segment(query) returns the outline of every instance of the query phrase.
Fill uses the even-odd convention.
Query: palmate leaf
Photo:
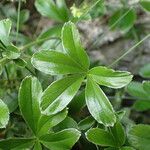
[[[84,70],[75,62],[74,62],[72,58],[67,55],[64,54],[59,52],[47,50],[43,50],[34,54],[31,61],[33,66],[37,69],[47,74],[55,75],[66,74],[71,74],[84,72]]]
[[[67,129],[63,130],[59,132],[55,133],[51,133],[43,136],[40,138],[40,140],[44,146],[45,146],[51,150],[70,150],[73,146],[78,140],[80,136],[80,132],[78,130],[74,129]]]
[[[106,96],[99,86],[97,85],[95,81],[93,81],[91,77],[88,77],[87,82],[85,93],[86,101],[87,106],[92,116],[100,123],[104,124],[106,126],[113,126],[116,121],[116,118],[115,113],[111,104]]]
[[[80,40],[80,36],[78,31],[75,25],[71,22],[67,22],[67,24],[66,22],[62,29],[62,41],[64,49],[65,52],[77,63],[78,63],[86,72],[89,67],[90,63],[89,64],[89,59],[86,53],[81,44]]]
[[[80,74],[82,75],[75,75],[69,76],[54,82],[45,90],[42,97],[41,108],[43,113],[49,115],[55,114],[63,110],[69,103],[75,95],[79,89],[84,78],[84,75]]]
[[[116,71],[112,69],[111,69],[101,66],[97,67],[95,67],[91,69],[88,73],[94,81],[95,80],[98,84],[102,85],[112,88],[121,88],[127,85],[131,81],[133,76],[132,76],[130,72],[120,71]]]
[[[69,15],[68,10],[67,8],[64,0],[56,0],[56,2],[53,0],[36,0],[35,2],[35,6],[39,13],[44,16],[48,17],[60,22],[65,22],[69,20]]]

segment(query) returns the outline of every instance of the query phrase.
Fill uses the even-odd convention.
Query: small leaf
[[[53,82],[44,92],[42,97],[41,108],[44,114],[50,115],[55,114],[63,110],[69,103],[75,95],[79,89],[84,78],[84,76],[82,75],[71,75],[73,76],[66,77],[57,81]]]
[[[113,29],[117,28],[121,29],[121,31],[125,32],[129,31],[129,29],[133,26],[136,19],[136,14],[134,9],[128,9],[130,8],[124,9],[123,8],[121,9],[116,11],[111,17],[109,23],[111,29]]]
[[[113,126],[116,121],[116,118],[115,113],[111,104],[106,96],[99,86],[89,77],[88,78],[86,88],[85,94],[86,98],[86,103],[89,110],[92,116],[100,123],[104,124],[106,126]]]
[[[9,36],[11,28],[12,23],[11,22],[9,19],[3,19],[5,20],[1,20],[0,23],[0,41],[2,41],[2,42],[5,46],[9,44]]]
[[[146,78],[150,78],[150,63],[149,63],[145,65],[140,69],[139,73],[142,77]]]
[[[29,139],[23,138],[17,138],[19,139],[15,138],[11,138],[13,139],[0,140],[0,148],[2,148],[4,150],[21,150],[25,148],[32,148],[30,147],[34,144],[35,140],[34,138],[27,138]]]
[[[129,137],[129,143],[130,141],[131,145],[137,149],[142,150],[149,150],[150,146],[150,133],[149,135],[150,131],[150,125],[138,124],[140,125],[137,125],[133,126],[129,132],[128,139]]]
[[[9,119],[9,110],[6,104],[0,99],[0,128],[5,128],[8,123]]]
[[[89,59],[86,53],[81,44],[80,40],[80,36],[76,27],[72,22],[68,22],[63,26],[62,33],[62,39],[64,50],[70,57],[74,59],[74,61],[80,65],[86,72],[89,67]]]
[[[42,136],[40,139],[43,145],[50,149],[55,150],[70,150],[73,146],[78,140],[80,136],[80,132],[78,130],[74,129],[66,129],[64,130],[56,133],[52,133]]]
[[[58,113],[55,115],[50,116],[42,115],[41,116],[38,123],[38,128],[37,132],[38,130],[38,135],[39,137],[44,134],[48,134],[48,133],[50,129],[51,128],[55,126],[61,122],[66,118],[68,112],[66,109],[64,110],[63,111]]]
[[[139,100],[135,102],[133,106],[133,108],[137,110],[138,111],[143,111],[150,110],[150,100]]]
[[[145,10],[150,12],[150,0],[140,0],[140,3],[141,5]]]
[[[100,67],[95,67],[91,69],[88,73],[92,78],[94,80],[99,84],[102,85],[112,88],[121,88],[127,85],[131,81],[133,76],[132,77],[131,73],[122,71],[115,71],[111,69],[109,69],[105,67],[99,66]]]
[[[37,132],[37,126],[39,118],[41,114],[40,111],[40,107],[39,107],[42,95],[42,88],[40,82],[34,77],[28,76],[30,77],[26,77],[22,82],[19,91],[19,98],[18,96],[20,110],[26,122],[32,130],[35,135]]]
[[[17,66],[23,68],[27,65],[27,63],[24,59],[18,58],[19,59],[15,59],[14,61]]]
[[[146,91],[148,95],[150,92],[150,81],[144,81],[143,84],[143,88],[145,91],[145,93]]]
[[[72,59],[72,58],[62,53],[54,51],[47,50],[43,50],[34,54],[31,61],[34,67],[39,70],[47,74],[56,75],[65,74],[67,74],[80,73],[85,71],[75,62]]]
[[[104,146],[116,147],[116,144],[112,135],[112,134],[102,129],[98,128],[94,128],[92,129],[91,129],[86,132],[86,136],[87,140],[97,145]]]
[[[64,0],[56,0],[56,2],[53,0],[36,0],[35,2],[35,6],[39,13],[44,16],[48,17],[60,22],[65,22],[69,20],[69,15],[68,10],[67,8]]]

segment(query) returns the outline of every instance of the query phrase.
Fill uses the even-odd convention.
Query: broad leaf
[[[19,91],[19,104],[20,110],[26,122],[32,130],[35,135],[37,131],[37,126],[40,115],[40,107],[39,107],[41,99],[42,93],[42,88],[40,82],[34,77],[28,76],[30,77],[26,77],[22,82]]]
[[[0,128],[5,128],[9,120],[9,110],[6,104],[0,99]]]
[[[145,65],[140,69],[140,71],[139,72],[142,77],[146,78],[150,78],[150,63],[149,63]]]
[[[55,115],[50,116],[42,115],[41,116],[38,123],[38,136],[40,136],[44,134],[48,134],[48,133],[50,129],[51,128],[55,126],[65,119],[67,115],[68,111],[66,109],[64,110],[61,112],[60,112]]]
[[[64,0],[56,0],[56,2],[53,0],[36,0],[35,3],[35,5],[39,13],[44,16],[48,17],[60,22],[65,22],[69,20],[68,8],[67,10],[67,8]]]
[[[88,130],[86,133],[86,137],[88,140],[89,141],[97,145],[104,146],[116,147],[116,144],[114,139],[111,133],[109,133],[109,132],[99,128],[95,128]]]
[[[136,14],[134,10],[135,9],[131,9],[127,8],[128,9],[121,9],[116,11],[111,17],[109,23],[111,29],[118,28],[125,32],[129,31],[129,29],[133,26],[136,19]]]
[[[149,135],[150,131],[150,126],[148,125],[141,124],[133,126],[129,132],[128,139],[129,137],[129,143],[130,141],[131,145],[137,149],[142,150],[149,150],[150,148],[150,133]]]
[[[47,50],[43,50],[34,54],[32,58],[32,63],[35,68],[47,74],[55,75],[60,74],[67,74],[80,73],[85,71],[75,62],[74,62],[72,58],[62,53],[54,51]]]
[[[65,23],[64,27],[63,25],[62,34],[62,39],[64,50],[68,55],[86,71],[89,67],[89,60],[87,55],[81,44],[80,40],[80,36],[76,27],[72,22],[67,22],[69,23]]]
[[[106,96],[99,86],[89,77],[88,77],[86,89],[85,93],[86,99],[86,103],[89,110],[92,116],[100,123],[104,124],[106,126],[113,126],[116,121],[116,118],[115,113],[111,104]]]
[[[105,67],[99,66],[101,67],[96,67],[91,69],[88,73],[94,81],[95,80],[98,84],[102,85],[112,88],[121,88],[125,86],[131,81],[133,76],[128,72],[120,71],[115,71],[111,69],[109,69]]]
[[[140,3],[141,5],[145,10],[150,12],[150,0],[140,0]]]
[[[9,43],[9,36],[11,28],[12,23],[11,22],[9,19],[3,19],[5,20],[1,20],[0,23],[0,42],[1,40],[4,45],[8,45]]]
[[[50,115],[55,114],[63,110],[69,103],[75,95],[79,89],[84,78],[84,76],[82,75],[71,75],[73,76],[69,76],[54,82],[45,90],[42,97],[41,108],[44,114]]]
[[[73,146],[78,140],[80,136],[80,132],[78,130],[74,129],[67,129],[56,133],[52,133],[45,135],[40,138],[41,141],[44,145],[45,146],[48,148],[52,150],[70,150]]]
[[[137,110],[138,111],[143,111],[150,110],[150,100],[139,100],[135,102],[133,106],[133,108]]]
[[[36,139],[31,138],[25,139],[27,138],[20,138],[16,139],[18,138],[14,138],[12,139],[0,140],[0,148],[2,148],[4,150],[22,150],[26,148],[32,148],[30,147],[34,144],[35,140]]]

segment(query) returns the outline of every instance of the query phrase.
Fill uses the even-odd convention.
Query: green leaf
[[[85,95],[86,99],[86,103],[89,110],[92,116],[100,123],[104,124],[106,126],[113,126],[116,121],[116,118],[115,113],[111,104],[106,96],[99,86],[89,77],[88,78],[86,88]]]
[[[47,50],[43,50],[34,54],[31,61],[34,67],[39,70],[47,74],[56,75],[65,74],[69,74],[85,72],[84,71],[76,62],[74,62],[72,58],[62,53],[54,51]]]
[[[78,31],[75,25],[71,22],[67,22],[63,27],[62,32],[62,39],[64,50],[68,55],[86,71],[89,67],[90,63],[89,64],[89,59],[86,53],[81,44],[80,40],[80,36]]]
[[[131,145],[137,149],[142,150],[149,150],[150,146],[150,133],[149,135],[150,131],[150,125],[138,124],[140,125],[137,125],[133,126],[129,132],[128,139],[129,137],[129,143],[130,141]]]
[[[0,140],[0,148],[2,148],[4,150],[21,150],[22,149],[31,147],[34,143],[35,141],[35,139],[31,138],[25,139],[27,138],[20,138],[16,139],[18,138],[14,138],[12,139]]]
[[[140,3],[141,5],[145,10],[150,12],[150,0],[140,0]]]
[[[64,110],[63,111],[58,113],[55,115],[50,116],[42,115],[41,116],[38,123],[38,128],[37,132],[38,130],[38,135],[39,137],[44,134],[48,134],[48,133],[50,129],[51,128],[55,126],[61,122],[66,118],[68,112],[66,109]]]
[[[91,69],[88,73],[94,81],[95,80],[98,84],[102,85],[112,88],[121,88],[125,86],[131,81],[133,76],[132,77],[131,73],[123,71],[115,71],[111,69],[109,69],[105,67],[99,66],[100,67],[95,67]]]
[[[146,78],[150,78],[150,63],[149,63],[145,65],[140,69],[139,73],[142,77]]]
[[[69,103],[75,95],[79,89],[84,78],[84,76],[82,75],[72,75],[56,81],[51,84],[44,92],[42,97],[41,108],[44,114],[50,115],[55,114],[63,110]]]
[[[123,147],[122,146],[120,150],[136,150],[132,147],[126,146]]]
[[[145,93],[146,91],[148,95],[150,92],[150,81],[144,81],[143,84],[143,88],[145,91]]]
[[[35,2],[35,6],[39,13],[44,16],[48,17],[60,22],[65,22],[69,20],[69,15],[68,10],[67,8],[64,0],[56,0],[56,2],[53,0],[36,0]]]
[[[32,150],[42,150],[42,146],[41,146],[40,142],[37,141],[35,145],[34,144],[34,149]]]
[[[24,67],[28,64],[27,63],[24,59],[18,58],[19,59],[15,59],[14,61],[17,66],[22,68],[26,68]]]
[[[2,54],[3,56],[4,57],[5,57],[9,59],[15,59],[19,58],[21,54],[19,49],[15,46],[12,44],[7,46],[5,52],[4,50]]]
[[[138,111],[143,111],[150,110],[150,100],[139,100],[135,102],[133,106],[133,108],[137,110]]]
[[[32,130],[35,135],[37,132],[37,126],[39,118],[41,114],[40,111],[40,107],[39,107],[42,95],[42,88],[40,82],[34,77],[28,76],[30,77],[26,77],[22,82],[19,91],[19,98],[18,96],[20,110],[26,122]]]
[[[89,116],[79,122],[78,125],[80,130],[87,130],[92,127],[95,123],[95,119],[94,121],[93,117]]]
[[[73,146],[78,140],[80,136],[80,132],[78,130],[74,129],[66,129],[64,130],[56,133],[52,133],[42,136],[40,139],[43,145],[50,149],[55,150],[70,150]]]
[[[109,21],[109,25],[111,29],[115,29],[118,28],[122,31],[125,32],[129,31],[129,29],[133,26],[136,19],[136,14],[134,9],[129,9],[131,8],[123,9],[124,8],[121,9],[116,11],[111,17]]]
[[[104,130],[99,128],[95,128],[91,129],[86,132],[86,136],[87,140],[97,145],[104,146],[116,147],[116,144],[112,135],[112,134],[107,131]]]
[[[141,83],[137,82],[131,82],[127,87],[127,92],[131,95],[139,99],[145,99],[145,100],[149,99],[149,94],[143,89],[143,85]]]
[[[9,120],[9,110],[6,104],[0,99],[0,128],[5,128]]]
[[[117,146],[117,147],[121,147],[125,142],[125,133],[124,129],[122,125],[118,120],[112,128],[111,127],[111,132],[113,135],[113,136],[115,139]]]
[[[4,45],[8,45],[9,43],[9,36],[11,28],[12,23],[11,22],[9,19],[3,19],[5,20],[1,20],[0,23],[0,42],[1,40]]]

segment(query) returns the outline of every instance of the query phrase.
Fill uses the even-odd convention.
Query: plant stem
[[[150,37],[150,34],[148,34],[148,35],[143,38],[143,39],[138,42],[132,47],[128,50],[116,60],[111,64],[107,67],[112,67],[113,66],[117,63],[123,58],[131,52],[138,46],[143,42]]]

